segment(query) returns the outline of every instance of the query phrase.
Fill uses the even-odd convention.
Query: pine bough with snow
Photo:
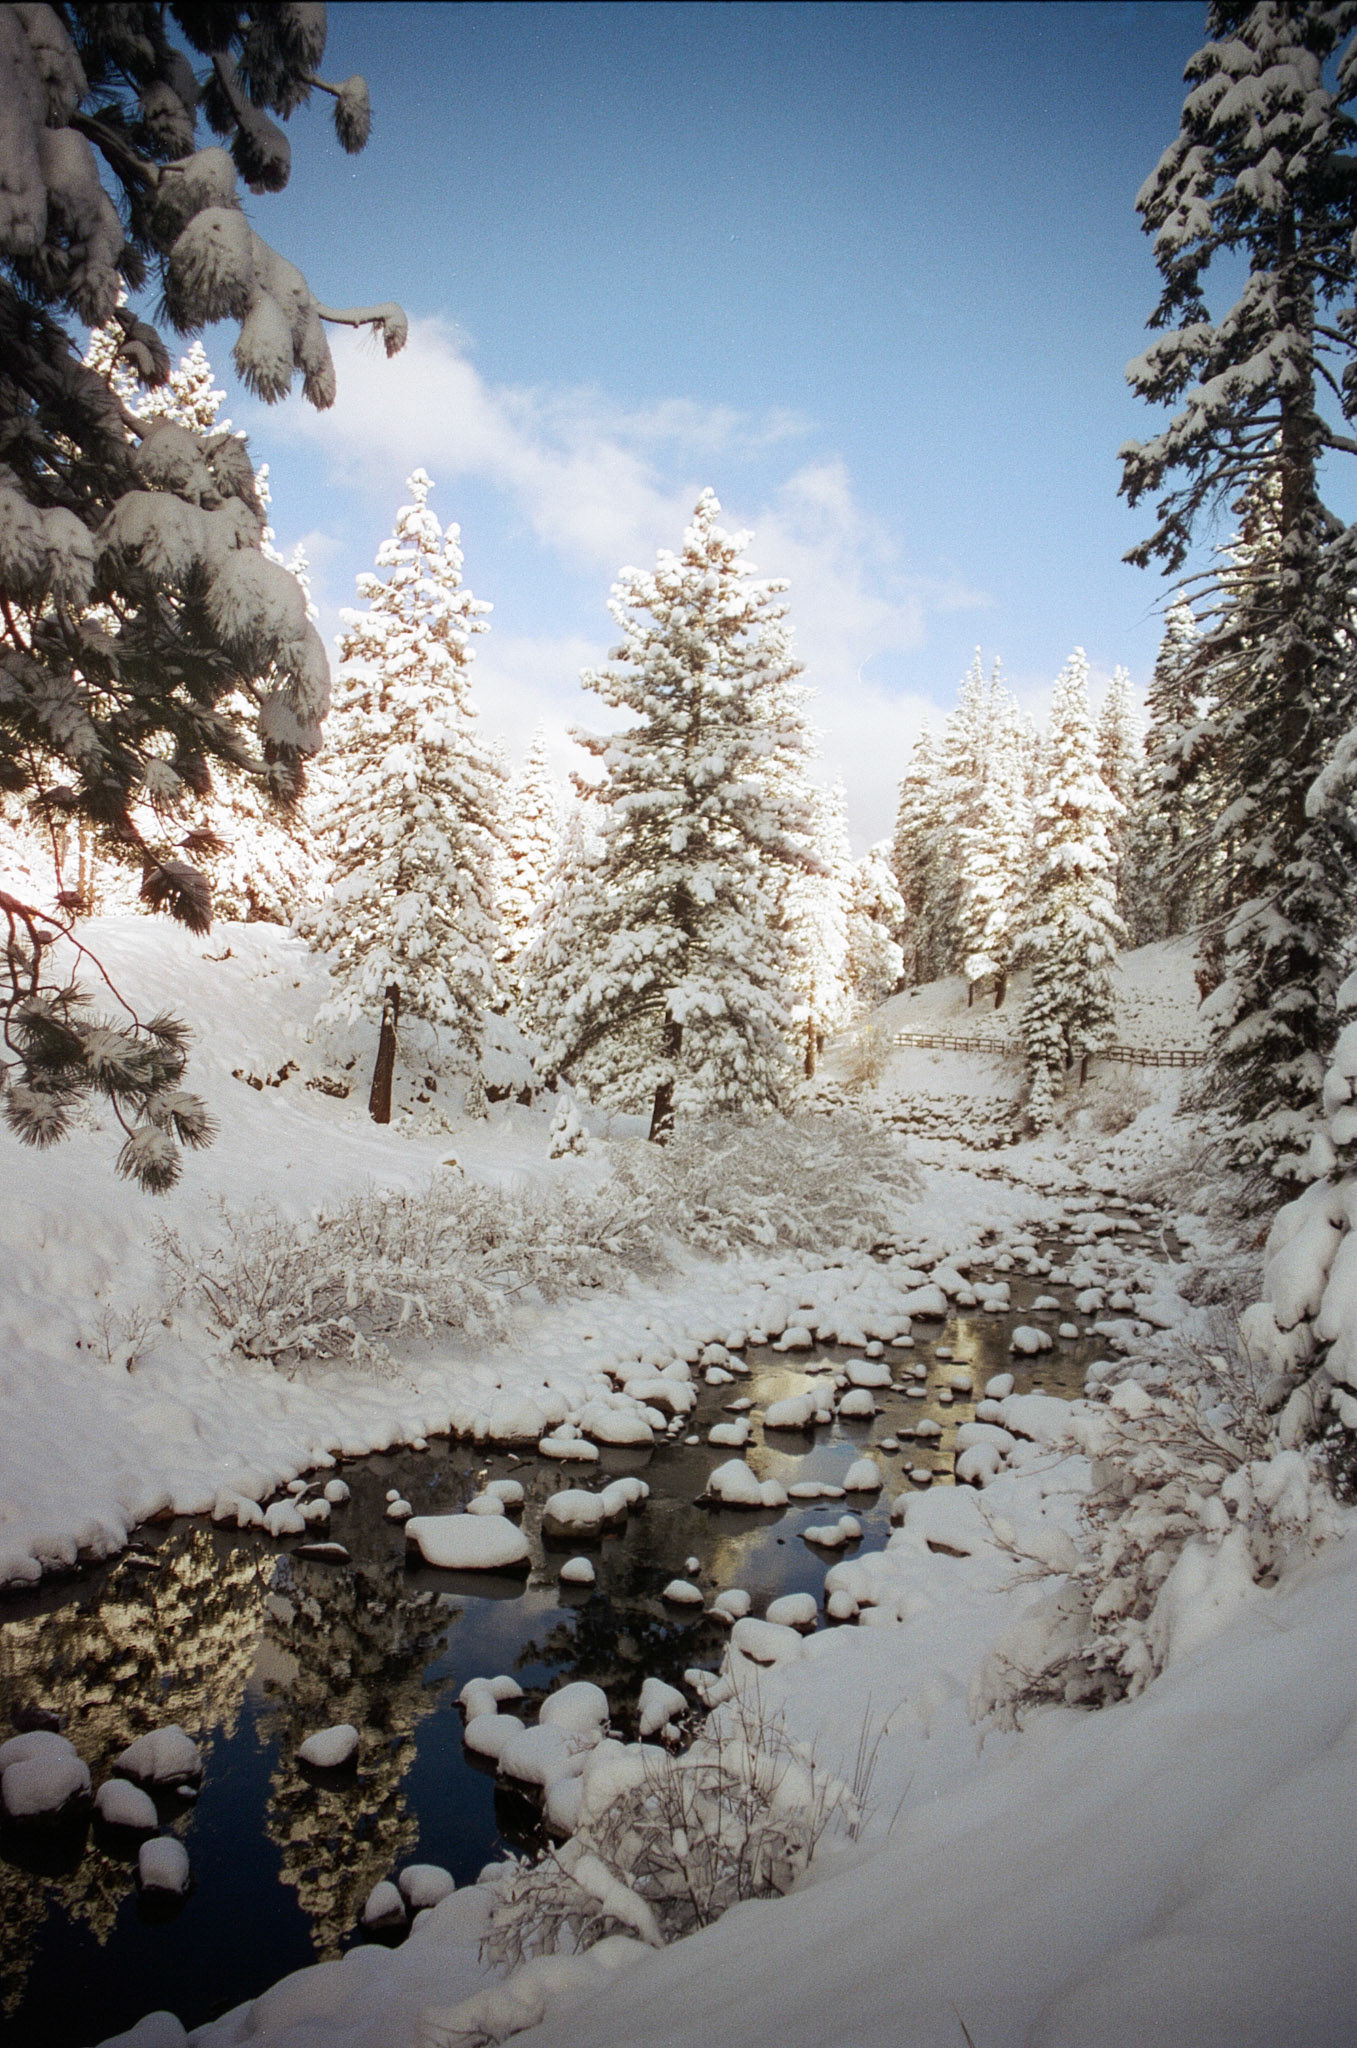
[[[55,815],[80,816],[144,875],[148,898],[199,930],[210,918],[209,888],[200,870],[137,826],[138,805],[170,819],[224,761],[284,800],[296,788],[300,763],[317,749],[329,691],[328,662],[297,582],[262,553],[263,517],[247,452],[240,439],[135,415],[72,345],[70,326],[119,319],[122,359],[144,386],[163,385],[171,367],[159,332],[118,302],[153,283],[180,333],[226,317],[237,323],[236,366],[264,399],[282,398],[300,370],[308,399],[324,407],[335,393],[325,320],[375,327],[391,352],[403,343],[406,322],[395,306],[338,312],[322,307],[299,271],[258,236],[244,212],[238,179],[257,194],[287,185],[290,147],[279,125],[318,88],[333,96],[340,144],[356,151],[368,136],[367,91],[360,79],[332,87],[316,75],[326,42],[323,7],[138,9],[134,34],[119,8],[0,6],[0,433],[0,578],[10,603],[0,628],[0,786],[35,797]],[[4,891],[12,945],[3,984],[5,1112],[11,1128],[33,1145],[59,1138],[80,1095],[98,1086],[110,1029],[89,1016],[48,962],[63,925]],[[144,1092],[136,1126],[155,1133],[123,1148],[123,1168],[152,1186],[172,1179],[182,1127],[157,1082]],[[114,1034],[155,1063],[157,1041],[131,1013]],[[250,700],[254,733],[228,703],[237,689]],[[223,142],[199,148],[199,112]],[[113,604],[115,628],[96,616]]]

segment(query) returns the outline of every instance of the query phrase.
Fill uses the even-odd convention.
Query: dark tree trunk
[[[996,1011],[1002,1007],[1006,997],[1008,983],[1007,970],[1000,968],[996,974],[994,1007]]]
[[[818,1048],[814,1017],[809,1017],[807,1023],[804,1062],[804,1074],[807,1079],[813,1078],[816,1071]]]
[[[378,1049],[369,1098],[369,1112],[373,1121],[380,1124],[389,1124],[391,1120],[392,1089],[396,1051],[400,1000],[399,985],[393,982],[387,986],[382,1009]]]
[[[655,1091],[651,1123],[648,1135],[649,1140],[663,1144],[672,1136],[674,1125],[674,1112],[673,1103],[675,1082],[672,1076],[660,1082]],[[661,1050],[662,1058],[676,1061],[681,1051],[683,1026],[667,1017],[663,1027]]]
[[[1082,1088],[1087,1079],[1089,1063],[1089,1055],[1085,1053],[1081,1056],[1079,1071],[1079,1081],[1078,1085]]]
[[[967,1005],[968,1009],[972,1008],[974,1003],[975,987],[975,983],[972,981],[968,983],[968,1000]]]

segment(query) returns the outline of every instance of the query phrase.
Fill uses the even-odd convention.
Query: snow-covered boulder
[[[600,1399],[586,1405],[580,1417],[580,1428],[598,1443],[620,1447],[649,1446],[654,1443],[654,1433],[634,1403],[630,1401],[614,1404]]]
[[[1034,1325],[1019,1325],[1012,1330],[1009,1342],[1009,1349],[1016,1354],[1031,1356],[1050,1350],[1054,1342],[1049,1332]]]
[[[708,1498],[719,1501],[722,1505],[755,1509],[786,1505],[786,1492],[777,1481],[761,1482],[743,1459],[730,1459],[715,1469],[708,1477],[706,1493]]]
[[[588,1681],[571,1681],[549,1694],[543,1702],[539,1712],[539,1725],[558,1728],[567,1735],[591,1742],[597,1741],[608,1724],[610,1709],[608,1699],[602,1688]]]
[[[528,1398],[506,1394],[495,1400],[485,1418],[483,1434],[491,1443],[504,1445],[536,1444],[547,1430],[547,1418],[540,1405]]]
[[[597,1574],[593,1562],[585,1556],[577,1556],[567,1560],[560,1569],[559,1578],[562,1583],[570,1585],[591,1586],[596,1583]]]
[[[301,1511],[292,1499],[275,1501],[263,1512],[263,1525],[267,1534],[275,1539],[285,1536],[304,1534],[307,1525]]]
[[[730,1588],[718,1594],[712,1604],[711,1614],[731,1624],[749,1614],[752,1607],[752,1599],[747,1590],[740,1588]]]
[[[487,1492],[483,1492],[473,1497],[466,1505],[464,1512],[468,1514],[485,1516],[502,1515],[506,1513],[505,1505],[498,1495]]]
[[[500,1712],[477,1715],[467,1721],[463,1733],[463,1745],[471,1752],[497,1762],[505,1746],[524,1730],[525,1725],[520,1717]]]
[[[582,1489],[566,1489],[551,1496],[543,1506],[542,1535],[549,1540],[580,1540],[598,1536],[606,1528],[615,1526],[625,1519],[626,1509],[621,1503],[608,1501],[606,1491],[597,1493]]]
[[[842,1484],[845,1492],[875,1492],[880,1490],[884,1482],[880,1468],[872,1458],[864,1457],[855,1461],[843,1476]]]
[[[526,1536],[506,1516],[474,1516],[457,1514],[440,1516],[416,1516],[405,1523],[406,1545],[417,1548],[426,1563],[439,1569],[463,1571],[507,1571],[526,1570],[530,1562],[530,1548]]]
[[[807,1392],[777,1400],[770,1404],[764,1415],[764,1429],[805,1430],[814,1425],[820,1404],[816,1394]]]
[[[852,1359],[847,1362],[845,1370],[850,1385],[857,1388],[878,1389],[890,1388],[891,1376],[889,1367],[881,1359]]]
[[[814,1629],[818,1619],[817,1603],[811,1594],[802,1592],[784,1595],[772,1600],[766,1611],[766,1620],[770,1623],[803,1631]]]
[[[778,1623],[747,1617],[735,1622],[731,1634],[731,1649],[740,1656],[760,1666],[769,1666],[799,1658],[805,1652],[802,1638],[796,1629]]]
[[[159,1821],[155,1802],[144,1789],[123,1778],[111,1778],[102,1785],[95,1797],[95,1809],[100,1819],[108,1826],[146,1832],[158,1827]]]
[[[406,1905],[397,1886],[388,1880],[382,1880],[372,1888],[363,1906],[361,1917],[363,1926],[373,1930],[390,1929],[404,1925],[407,1918]]]
[[[735,1419],[714,1424],[708,1432],[708,1443],[714,1447],[742,1449],[749,1439],[752,1427],[747,1416],[742,1416]]]
[[[676,1717],[687,1711],[687,1702],[684,1695],[675,1688],[656,1677],[650,1676],[643,1682],[638,1707],[638,1731],[643,1742],[648,1736],[665,1731]]]
[[[568,1436],[558,1432],[541,1438],[537,1447],[539,1455],[560,1462],[596,1463],[600,1458],[598,1444],[579,1436]]]
[[[138,1876],[143,1892],[182,1896],[188,1890],[190,1879],[189,1857],[183,1844],[174,1836],[157,1836],[143,1843],[138,1855]]]
[[[839,1417],[846,1419],[869,1420],[877,1414],[877,1405],[871,1390],[864,1388],[853,1388],[844,1394],[838,1405]]]
[[[435,1907],[455,1890],[455,1879],[444,1867],[427,1863],[405,1865],[398,1877],[397,1884],[401,1896],[411,1913]]]
[[[168,1785],[195,1781],[202,1776],[202,1761],[198,1746],[178,1724],[170,1724],[140,1736],[116,1758],[113,1767],[115,1771],[139,1783]]]
[[[89,1769],[67,1738],[53,1731],[39,1730],[21,1734],[0,1745],[0,1804],[7,1819],[17,1822],[44,1820],[59,1816],[88,1800],[91,1783]]]
[[[860,1539],[862,1532],[860,1523],[852,1515],[843,1515],[835,1524],[811,1525],[800,1532],[804,1541],[822,1549],[837,1549]]]
[[[672,1580],[664,1587],[661,1597],[668,1604],[683,1607],[701,1607],[705,1599],[699,1588],[686,1579],[678,1578]]]
[[[358,1753],[360,1739],[358,1730],[353,1724],[344,1722],[313,1733],[300,1744],[297,1753],[300,1762],[315,1769],[330,1771],[340,1770],[354,1762]]]
[[[499,1755],[498,1768],[501,1775],[522,1784],[544,1790],[560,1777],[577,1775],[581,1768],[581,1738],[566,1727],[546,1723],[524,1729],[505,1744]]]

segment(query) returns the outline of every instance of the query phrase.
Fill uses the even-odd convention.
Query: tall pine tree
[[[1035,814],[1033,886],[1017,949],[1020,959],[1031,967],[1031,986],[1019,1020],[1032,1084],[1029,1114],[1038,1126],[1050,1119],[1056,1086],[1067,1068],[1109,1041],[1114,1014],[1110,975],[1124,930],[1115,903],[1115,859],[1110,836],[1120,807],[1101,776],[1088,694],[1088,665],[1082,649],[1077,648],[1056,682],[1047,737],[1047,783]]]
[[[704,491],[678,554],[662,550],[653,571],[624,570],[609,605],[623,636],[610,667],[585,674],[585,684],[635,723],[611,736],[578,735],[603,770],[593,794],[605,813],[602,853],[552,926],[544,972],[535,979],[535,1018],[548,1030],[550,1063],[611,1107],[650,1110],[650,1135],[663,1140],[677,1115],[775,1102],[787,1075],[787,956],[776,913],[780,870],[814,862],[802,767],[808,740],[803,718],[788,693],[800,668],[789,653],[781,584],[758,580],[743,555],[750,536],[723,531],[714,494]]]
[[[1346,931],[1354,847],[1348,801],[1318,781],[1355,716],[1349,637],[1355,537],[1321,503],[1318,470],[1328,455],[1357,453],[1348,425],[1357,415],[1357,264],[1352,235],[1357,127],[1347,110],[1357,86],[1351,35],[1357,16],[1353,5],[1217,3],[1207,14],[1211,41],[1190,61],[1180,132],[1137,200],[1165,285],[1150,325],[1162,332],[1128,374],[1142,397],[1177,409],[1153,440],[1123,449],[1124,489],[1131,503],[1159,492],[1157,527],[1129,558],[1180,572],[1203,520],[1225,503],[1245,510],[1249,561],[1236,571],[1207,579],[1207,625],[1197,664],[1200,692],[1221,707],[1226,721],[1217,755],[1235,872],[1222,987],[1215,1009],[1213,1090],[1231,1118],[1234,1157],[1263,1205],[1292,1193],[1309,1175],[1326,1056],[1335,1036],[1335,967]],[[1240,297],[1221,318],[1211,314],[1205,276],[1217,256],[1249,267]]]
[[[450,1032],[462,1066],[477,1072],[485,1010],[495,994],[495,954],[498,936],[494,889],[502,826],[503,771],[478,732],[469,679],[473,636],[485,630],[486,606],[462,585],[458,527],[443,530],[428,504],[432,481],[418,468],[406,483],[411,495],[375,560],[383,575],[363,574],[357,583],[367,607],[347,612],[324,772],[317,793],[316,842],[331,860],[326,895],[304,918],[305,936],[329,954],[334,987],[320,1015],[343,1020],[407,1013]],[[382,1058],[392,1055],[391,1034],[383,1030]]]

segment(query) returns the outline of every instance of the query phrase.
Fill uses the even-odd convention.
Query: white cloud
[[[782,447],[791,456],[785,481],[746,507],[732,490],[725,522],[754,528],[753,558],[764,575],[786,577],[797,652],[817,695],[813,716],[824,734],[823,775],[845,780],[856,840],[866,844],[891,830],[899,779],[929,702],[864,676],[867,665],[921,648],[931,614],[988,604],[982,592],[910,574],[894,534],[859,506],[846,464],[836,459],[794,463],[795,445],[809,423],[784,411],[758,417],[680,397],[628,409],[594,389],[494,386],[482,376],[451,326],[439,321],[414,322],[407,350],[389,362],[355,335],[336,340],[339,396],[323,416],[297,406],[273,427],[320,447],[340,479],[390,503],[413,466],[424,465],[440,484],[471,476],[493,487],[546,551],[569,569],[613,580],[622,564],[649,565],[658,547],[676,545],[702,486],[758,458],[761,474]],[[570,756],[567,725],[607,726],[606,708],[578,691],[578,669],[602,657],[603,647],[579,637],[517,638],[510,632],[513,592],[499,589],[491,634],[477,646],[476,693],[490,732],[504,731],[512,757],[521,758],[539,719],[552,731],[562,767]]]

